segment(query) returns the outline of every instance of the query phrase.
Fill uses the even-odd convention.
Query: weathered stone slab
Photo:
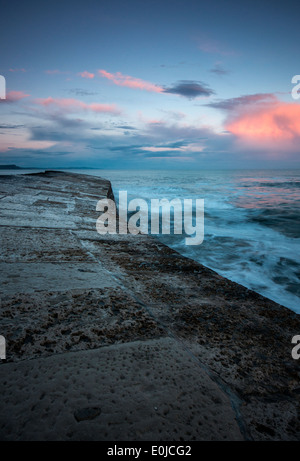
[[[9,364],[0,368],[0,377],[2,384],[2,398],[0,404],[0,440],[7,440],[146,440],[243,440],[228,398],[208,376],[198,367],[177,342],[169,338],[160,339],[116,345],[89,351],[72,352],[67,354]]]

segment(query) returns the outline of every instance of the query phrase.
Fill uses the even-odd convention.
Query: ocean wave
[[[137,172],[111,171],[100,170],[97,175],[111,179],[116,199],[118,190],[128,190],[128,199],[140,197],[148,201],[152,198],[203,198],[205,202],[204,217],[204,242],[198,246],[186,246],[185,235],[162,235],[158,236],[162,241],[182,254],[199,262],[228,278],[249,288],[295,311],[300,313],[300,295],[299,291],[300,261],[299,243],[300,229],[300,202],[299,197],[300,171],[265,171],[187,172]]]

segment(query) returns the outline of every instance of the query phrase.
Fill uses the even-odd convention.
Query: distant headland
[[[3,170],[7,169],[9,170],[16,169],[22,169],[22,167],[20,167],[14,164],[9,164],[11,165],[0,165],[0,169],[5,169]]]

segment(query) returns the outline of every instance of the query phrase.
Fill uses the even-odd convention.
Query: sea
[[[69,171],[103,177],[111,181],[116,201],[119,191],[127,191],[128,201],[135,198],[142,198],[150,204],[151,199],[195,199],[204,199],[204,239],[201,245],[186,245],[186,234],[178,235],[156,235],[160,240],[180,253],[212,269],[221,275],[259,293],[300,314],[300,170],[224,170],[220,171],[198,170],[123,170],[71,169],[64,171]],[[27,173],[20,170],[13,173]],[[0,173],[9,174],[8,170]]]

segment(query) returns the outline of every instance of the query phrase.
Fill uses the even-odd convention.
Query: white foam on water
[[[300,171],[237,171],[211,172],[145,171],[139,172],[108,170],[103,170],[97,174],[111,180],[115,195],[120,190],[128,190],[128,200],[139,197],[148,200],[152,198],[203,198],[205,202],[205,233],[203,245],[197,246],[185,246],[185,236],[161,236],[162,241],[183,254],[214,270],[220,274],[253,290],[295,311],[300,313],[300,300],[297,289],[299,285],[300,265],[299,238],[293,238],[285,234],[285,221],[277,221],[290,206],[296,216],[300,216],[296,201],[299,196]],[[262,213],[262,217],[266,217],[265,210],[274,210],[276,206],[276,214],[272,223],[271,219],[263,224],[259,219],[253,220],[257,212]]]

